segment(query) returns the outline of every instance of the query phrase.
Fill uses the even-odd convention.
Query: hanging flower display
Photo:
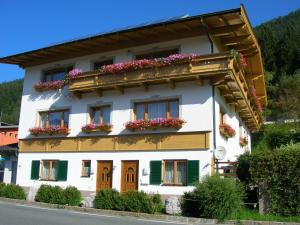
[[[177,118],[167,118],[169,119],[163,118],[157,118],[159,119],[147,120],[139,120],[127,122],[125,125],[126,129],[131,130],[129,131],[142,130],[155,130],[161,128],[167,128],[180,129],[183,125],[185,122],[184,120]]]
[[[243,147],[247,145],[248,144],[248,140],[247,137],[240,137],[239,143],[241,147]]]
[[[262,107],[260,100],[257,95],[256,90],[252,85],[251,90],[251,92],[253,96],[254,97],[258,112],[261,113],[262,113],[263,110]]]
[[[107,133],[111,132],[113,125],[109,124],[103,124],[99,125],[95,124],[88,124],[82,127],[82,131],[86,133],[101,132],[107,132]]]
[[[235,136],[236,135],[236,131],[229,125],[224,123],[225,124],[221,124],[219,127],[220,133],[224,138],[231,138]]]
[[[162,58],[148,59],[135,60],[128,62],[105,65],[100,68],[99,68],[101,73],[110,73],[114,74],[124,72],[141,69],[160,67],[170,65],[174,63],[189,61],[196,57],[196,54],[174,54],[167,57]]]
[[[69,133],[69,129],[65,127],[56,126],[53,126],[44,128],[40,127],[34,127],[30,129],[29,130],[30,133],[35,136],[44,135],[54,135],[58,134],[67,135]]]
[[[230,55],[236,59],[240,66],[243,66],[241,67],[246,68],[247,66],[247,61],[245,56],[241,53],[240,53],[234,49],[231,49],[230,51]]]

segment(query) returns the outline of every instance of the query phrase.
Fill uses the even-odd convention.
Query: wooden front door
[[[98,161],[97,170],[97,183],[96,190],[97,192],[103,189],[108,189],[112,188],[112,168],[113,164],[112,161]]]
[[[132,190],[137,190],[138,184],[138,161],[122,161],[122,172],[121,177],[122,175],[121,182],[121,190],[122,192],[126,192]]]

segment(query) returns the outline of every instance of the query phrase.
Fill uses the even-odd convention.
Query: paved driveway
[[[186,223],[170,222],[163,222],[152,220],[142,219],[131,217],[122,217],[106,215],[102,215],[79,212],[64,210],[66,209],[52,209],[32,206],[15,203],[4,202],[0,201],[0,225],[145,225],[180,224],[184,224]]]

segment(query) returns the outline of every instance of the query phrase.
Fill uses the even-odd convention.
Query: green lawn
[[[254,210],[244,209],[237,215],[233,216],[230,218],[228,219],[235,220],[247,220],[266,221],[271,221],[288,222],[300,222],[300,216],[291,216],[287,217],[272,215],[260,215],[257,210]]]

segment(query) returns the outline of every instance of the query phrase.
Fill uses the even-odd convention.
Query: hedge
[[[245,172],[244,174],[250,174],[247,178],[247,183],[252,186],[255,185],[258,187],[268,195],[270,199],[270,206],[269,213],[282,216],[300,216],[300,144],[291,144],[269,151],[262,151],[253,153],[240,160],[244,166],[238,167],[238,172],[242,167]],[[262,184],[266,187],[262,189]],[[250,171],[246,171],[248,167]]]
[[[118,210],[134,212],[150,213],[153,214],[157,212],[162,212],[163,208],[163,204],[159,194],[151,196],[143,192],[131,191],[121,194],[117,191],[113,189],[109,189],[105,190],[102,190],[98,192],[96,196],[95,201],[96,208],[114,210]]]
[[[40,202],[42,202],[54,204],[67,205],[78,206],[81,202],[82,199],[80,191],[77,188],[69,186],[65,190],[58,186],[45,185],[41,185],[37,192],[35,197],[35,201]]]
[[[182,199],[182,205],[181,205],[183,214],[187,216],[199,217],[212,218],[216,218],[222,220],[232,215],[237,213],[241,208],[242,200],[244,195],[242,187],[234,180],[230,178],[221,178],[216,175],[214,176],[207,176],[197,185],[193,191],[185,193]]]
[[[18,185],[12,184],[8,184],[0,183],[0,197],[10,198],[15,199],[26,199],[26,194],[22,187]]]

